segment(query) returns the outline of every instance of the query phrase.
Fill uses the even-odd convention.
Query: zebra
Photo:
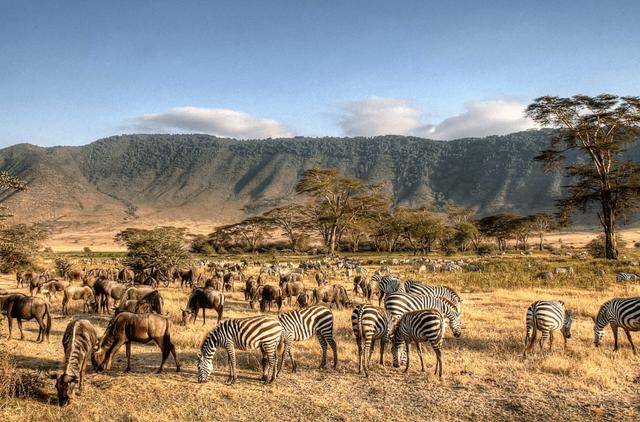
[[[361,304],[355,307],[351,315],[352,328],[358,349],[358,358],[359,362],[358,371],[359,375],[364,368],[365,377],[369,376],[368,370],[371,357],[373,353],[375,341],[380,339],[380,365],[384,365],[384,349],[389,336],[389,331],[393,321],[392,315],[388,312],[374,306],[365,304]],[[402,356],[402,361],[404,364],[406,357]]]
[[[285,350],[283,353],[281,366],[284,362],[287,351],[291,361],[292,367],[292,371],[296,373],[296,363],[291,350],[291,342],[307,340],[315,334],[319,341],[322,349],[322,359],[320,364],[320,368],[325,368],[327,359],[327,345],[331,347],[333,355],[333,368],[337,368],[337,346],[333,336],[333,325],[334,319],[332,311],[328,308],[324,306],[317,305],[293,311],[279,314],[278,319],[284,330],[285,340]]]
[[[416,280],[409,280],[404,283],[404,286],[406,293],[419,295],[441,297],[447,299],[455,305],[456,311],[460,314],[462,313],[461,304],[462,300],[458,294],[450,287],[442,285],[428,285]]]
[[[640,279],[638,275],[630,273],[621,272],[617,272],[616,275],[616,281],[618,282],[631,281],[639,281]]]
[[[373,285],[377,285],[378,291],[379,306],[381,306],[384,296],[389,294],[398,292],[405,293],[405,285],[397,277],[391,276],[383,276],[377,271],[371,276],[372,288],[373,291]]]
[[[529,306],[526,316],[526,325],[525,348],[523,354],[526,359],[527,353],[534,345],[537,335],[537,330],[541,331],[541,338],[539,342],[541,353],[543,351],[545,339],[549,338],[549,351],[551,351],[553,342],[553,331],[560,329],[564,339],[564,345],[566,349],[567,339],[571,338],[571,328],[573,320],[573,311],[565,309],[564,301],[536,301]]]
[[[594,328],[595,346],[599,347],[602,341],[604,334],[604,329],[607,324],[611,324],[614,340],[614,351],[618,351],[618,328],[622,328],[625,332],[634,353],[638,353],[632,341],[630,331],[640,331],[640,297],[630,297],[628,298],[616,298],[606,302],[602,305],[597,316],[594,320],[595,323]]]
[[[262,353],[262,382],[267,383],[273,382],[277,376],[277,349],[284,337],[284,331],[278,320],[270,316],[261,315],[252,317],[237,319],[230,319],[222,322],[208,334],[203,342],[197,357],[197,370],[198,382],[202,383],[207,380],[213,366],[212,360],[217,348],[224,347],[227,352],[229,368],[229,376],[226,383],[231,384],[236,383],[236,356],[235,351],[236,347],[242,350],[259,348]]]
[[[424,309],[437,309],[449,322],[450,327],[455,337],[461,336],[461,329],[460,316],[457,311],[454,304],[445,298],[401,293],[389,294],[385,299],[385,308],[391,315],[394,320],[399,320],[402,316],[408,312]]]
[[[445,316],[437,310],[433,309],[424,309],[405,313],[393,328],[391,336],[392,340],[393,367],[399,367],[399,353],[400,345],[404,344],[406,352],[406,364],[404,372],[408,372],[410,363],[409,354],[409,346],[411,342],[415,343],[421,363],[421,372],[425,371],[424,363],[421,351],[420,342],[424,342],[429,341],[436,355],[436,363],[435,372],[441,380],[443,371],[442,354],[441,349],[443,344],[445,328]]]

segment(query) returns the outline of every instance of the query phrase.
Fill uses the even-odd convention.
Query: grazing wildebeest
[[[87,286],[69,286],[64,289],[64,294],[62,304],[62,313],[67,316],[69,302],[73,300],[83,300],[83,311],[88,312],[98,312],[98,304],[93,290]]]
[[[319,287],[326,284],[326,277],[324,273],[320,272],[316,272],[315,277],[316,282]]]
[[[45,273],[43,273],[36,277],[32,277],[29,281],[29,288],[30,296],[34,296],[34,294],[36,294],[40,293],[41,286],[46,282],[48,281],[48,278],[43,275]]]
[[[260,312],[266,312],[267,304],[270,312],[271,310],[272,302],[275,301],[279,312],[281,311],[283,297],[282,296],[282,290],[280,287],[271,285],[266,285],[260,287],[256,293],[259,295],[260,307]],[[254,297],[254,301],[259,298]]]
[[[122,345],[126,344],[127,365],[125,372],[130,371],[131,342],[146,343],[153,341],[157,344],[162,353],[162,360],[157,373],[161,373],[165,363],[170,353],[172,354],[176,365],[176,371],[180,372],[180,365],[178,361],[174,345],[171,340],[170,325],[170,318],[151,313],[139,314],[124,312],[115,316],[108,325],[97,349],[92,356],[92,362],[96,371],[100,372],[110,369],[113,357]]]
[[[313,291],[311,290],[307,290],[298,295],[297,299],[297,303],[300,308],[304,308],[313,304]]]
[[[303,283],[299,281],[295,281],[293,282],[286,282],[282,287],[283,297],[288,299],[288,305],[291,306],[292,297],[296,298],[305,291],[305,287]]]
[[[370,296],[369,291],[371,287],[368,281],[365,276],[360,275],[356,275],[353,280],[354,291],[354,295],[358,296],[359,292],[362,292],[362,297],[367,298]]]
[[[157,313],[162,315],[164,306],[163,298],[158,290],[155,290],[146,294],[140,299],[130,299],[121,301],[118,307],[114,307],[115,315],[123,312],[142,313]]]
[[[22,324],[22,320],[30,320],[35,318],[39,326],[37,341],[42,342],[46,339],[49,340],[49,335],[51,327],[51,317],[49,309],[49,305],[43,298],[28,296],[19,293],[2,296],[0,296],[0,312],[8,318],[9,333],[8,337],[10,340],[12,332],[13,320],[16,317],[21,336],[20,340],[24,339]]]
[[[335,285],[318,287],[313,290],[314,304],[318,304],[321,302],[329,303],[330,308],[334,303],[339,310],[343,306],[347,306],[351,305],[346,289],[342,285],[334,284]]]
[[[50,296],[52,295],[56,298],[56,293],[64,291],[71,283],[67,281],[56,280],[58,279],[53,279],[41,285],[40,292],[50,300]]]
[[[203,326],[206,322],[205,309],[214,309],[218,314],[217,324],[219,324],[223,314],[224,309],[225,297],[223,293],[210,288],[196,288],[192,290],[187,303],[186,309],[182,309],[182,320],[183,324],[186,324],[191,316],[192,323],[195,323],[199,310],[202,309],[203,317]]]
[[[83,390],[83,374],[95,348],[99,346],[98,336],[94,326],[88,320],[82,319],[70,321],[67,326],[62,341],[65,354],[63,372],[60,374],[51,373],[50,377],[56,380],[56,386],[58,397],[59,405],[64,406],[68,404],[77,386],[80,394]]]

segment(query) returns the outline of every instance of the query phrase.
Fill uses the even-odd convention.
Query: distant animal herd
[[[206,309],[216,313],[217,326],[205,336],[197,356],[197,381],[205,382],[213,369],[212,359],[218,348],[226,351],[229,369],[228,384],[236,381],[236,349],[259,349],[261,353],[262,381],[269,384],[276,379],[286,358],[290,359],[293,372],[297,370],[292,344],[316,336],[322,351],[320,367],[326,367],[328,348],[332,351],[332,367],[337,368],[338,360],[332,308],[352,307],[351,324],[358,351],[358,372],[369,376],[369,365],[376,340],[380,343],[380,361],[382,365],[386,343],[390,343],[394,367],[405,364],[405,372],[409,370],[410,345],[414,344],[424,371],[421,343],[429,342],[436,355],[435,373],[441,378],[443,373],[442,349],[447,325],[455,337],[461,336],[462,298],[451,287],[430,284],[415,280],[402,281],[398,276],[386,274],[389,268],[382,268],[369,276],[366,268],[355,261],[326,259],[321,261],[303,261],[296,265],[260,264],[259,276],[244,277],[248,262],[222,263],[203,262],[193,268],[179,269],[168,275],[152,268],[136,274],[128,269],[99,268],[70,272],[62,279],[55,278],[51,273],[17,272],[16,287],[28,289],[28,295],[0,290],[0,310],[7,318],[10,339],[15,318],[23,340],[22,321],[35,319],[38,325],[38,341],[49,340],[51,325],[50,300],[62,294],[62,314],[69,314],[72,302],[81,300],[84,312],[114,314],[101,337],[90,320],[77,317],[68,323],[62,341],[65,355],[61,373],[54,374],[59,404],[64,406],[77,389],[83,390],[83,375],[89,360],[97,372],[109,370],[117,352],[124,344],[127,358],[126,372],[131,369],[131,344],[153,342],[161,349],[162,357],[158,372],[162,371],[170,354],[178,372],[181,366],[171,337],[172,325],[159,287],[175,282],[191,290],[181,313],[182,324],[194,323],[202,310],[203,326],[206,322]],[[543,352],[547,340],[551,351],[555,331],[560,330],[565,344],[571,336],[573,314],[562,301],[536,301],[527,309],[524,357],[532,349],[540,332],[539,348]],[[618,349],[618,328],[622,329],[636,354],[630,331],[640,331],[640,297],[621,297],[604,302],[594,320],[594,344],[600,346],[606,325],[611,325],[614,339],[614,350]],[[244,299],[252,310],[259,303],[260,314],[245,318],[223,320],[226,293],[234,290],[237,283],[243,284]],[[327,285],[327,274],[339,272],[353,280],[353,293],[362,297],[364,302],[354,306],[345,287],[339,284]],[[315,288],[307,290],[302,277],[314,272]],[[288,312],[280,312],[284,301],[298,308]],[[278,311],[275,316],[266,314],[273,307]],[[267,279],[277,279],[278,284],[268,284]],[[378,307],[371,304],[377,294]],[[476,265],[467,271],[480,271]],[[573,271],[565,267],[561,273]]]

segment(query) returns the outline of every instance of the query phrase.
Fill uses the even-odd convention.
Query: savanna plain
[[[196,383],[196,354],[206,334],[217,324],[213,312],[208,313],[205,326],[200,315],[194,324],[181,325],[181,312],[190,291],[175,284],[160,289],[172,321],[172,335],[183,369],[177,373],[171,357],[162,374],[155,374],[161,355],[156,345],[133,345],[131,373],[123,373],[126,363],[124,347],[117,354],[112,368],[104,373],[96,373],[88,366],[84,392],[64,408],[58,407],[54,383],[47,375],[59,369],[64,356],[61,339],[67,323],[73,318],[82,317],[90,320],[102,335],[110,316],[83,313],[80,301],[74,304],[71,317],[61,315],[61,295],[52,299],[53,324],[49,343],[36,343],[37,326],[34,321],[25,322],[25,340],[19,341],[17,327],[9,341],[6,319],[2,321],[0,347],[0,421],[50,420],[95,421],[233,420],[640,420],[640,357],[635,355],[621,332],[621,349],[614,353],[611,330],[607,328],[603,347],[594,348],[593,319],[602,303],[617,296],[640,296],[638,282],[617,283],[615,271],[634,272],[638,267],[628,267],[624,262],[638,261],[637,252],[629,251],[626,261],[615,263],[575,256],[527,255],[516,254],[485,258],[469,257],[482,268],[480,272],[418,273],[415,265],[390,265],[390,271],[403,277],[454,287],[462,296],[462,337],[454,338],[448,330],[443,350],[444,374],[442,381],[433,374],[436,359],[429,345],[422,346],[427,372],[420,372],[419,361],[413,354],[408,374],[391,366],[391,353],[387,348],[384,367],[377,364],[378,346],[374,353],[368,378],[358,373],[357,350],[351,327],[351,309],[334,309],[335,321],[334,331],[338,346],[338,368],[319,369],[320,347],[316,338],[293,344],[299,370],[292,374],[288,361],[274,384],[264,385],[259,381],[260,355],[256,350],[238,351],[238,382],[234,385],[224,385],[227,376],[226,353],[216,353],[213,373],[205,384]],[[575,312],[572,336],[564,350],[561,333],[556,332],[553,352],[541,354],[537,345],[527,359],[523,358],[526,309],[531,302],[543,299],[559,299]],[[235,283],[235,291],[226,293],[224,319],[257,315],[244,300],[241,283]],[[354,305],[364,300],[352,293],[352,283],[341,271],[330,275],[329,284],[339,283],[347,287]],[[575,271],[545,281],[534,278],[536,273],[570,265]],[[370,274],[380,267],[380,260],[390,261],[390,256],[360,255]],[[14,274],[0,277],[0,288],[16,291]],[[309,289],[315,286],[313,270],[305,275],[304,282]],[[244,257],[252,261],[273,262],[273,256]],[[278,255],[279,262],[297,262],[301,257]],[[244,274],[257,275],[260,266],[251,264]],[[112,259],[99,258],[93,265],[108,266]],[[296,308],[285,303],[283,312]],[[278,284],[272,277],[267,283]]]

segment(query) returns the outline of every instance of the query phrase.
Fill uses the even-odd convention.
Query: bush
[[[183,262],[189,258],[188,253],[184,246],[185,242],[184,237],[185,229],[172,227],[160,227],[150,230],[128,228],[116,235],[116,240],[126,245],[127,249],[127,253],[124,264],[136,271],[141,271],[145,269],[153,268],[165,274],[169,274],[174,269],[180,266]]]
[[[587,251],[595,258],[605,258],[605,237],[603,233],[597,237],[587,244],[586,247]],[[623,249],[627,243],[618,235],[616,235],[616,239],[617,243],[619,249]]]
[[[39,387],[42,383],[39,376],[35,376],[18,370],[15,365],[11,356],[6,351],[0,351],[0,400],[11,398],[28,398],[37,395]]]
[[[21,224],[0,230],[0,271],[6,273],[17,269],[33,267],[41,244],[47,237],[45,230],[40,225],[29,225]]]
[[[83,248],[83,252],[87,254],[90,254],[92,251],[90,247],[86,246]]]
[[[485,255],[489,255],[493,253],[497,250],[497,248],[494,244],[488,243],[482,243],[484,244],[480,244],[476,250],[477,254],[482,256]]]

